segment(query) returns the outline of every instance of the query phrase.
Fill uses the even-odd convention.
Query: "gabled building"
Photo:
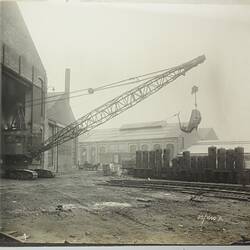
[[[201,141],[206,140],[217,140],[219,139],[215,132],[213,128],[199,128],[198,130],[199,138]]]
[[[61,129],[65,127],[75,121],[75,118],[69,102],[70,82],[70,72],[68,68],[65,73],[65,92],[56,92],[48,93],[48,96],[46,104],[47,108],[47,125],[46,138],[53,136],[57,132]],[[77,164],[77,138],[55,147],[46,152],[46,163],[45,165],[47,169],[57,172],[67,172],[73,169]]]

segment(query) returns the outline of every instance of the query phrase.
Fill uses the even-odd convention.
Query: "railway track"
[[[137,180],[139,179],[131,180],[115,180],[110,180],[101,185],[116,186],[122,187],[141,188],[173,191],[190,194],[208,197],[213,197],[225,199],[231,199],[245,201],[250,201],[250,187],[248,186],[244,187],[240,185],[227,184],[207,183],[184,182],[180,181],[155,180]]]

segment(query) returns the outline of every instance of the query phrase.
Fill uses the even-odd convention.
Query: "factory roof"
[[[49,98],[48,101],[50,101],[46,104],[47,106],[47,117],[48,119],[61,124],[65,125],[65,126],[75,121],[75,118],[69,102],[68,99],[65,99],[65,93],[63,92],[54,92],[52,93],[48,93],[47,96],[52,98]],[[54,98],[51,97],[55,96],[54,97]]]
[[[127,124],[123,125],[119,128],[103,129],[96,129],[91,131],[86,135],[82,135],[79,139],[79,141],[86,142],[93,142],[116,141],[140,140],[154,139],[171,138],[179,137],[183,132],[179,130],[179,126],[177,123],[171,124],[167,124],[162,121],[157,122],[142,123],[134,124]],[[156,126],[154,125],[159,124]]]
[[[228,141],[212,140],[209,140],[205,141],[199,141],[187,149],[185,149],[191,152],[191,154],[196,154],[198,155],[203,154],[207,154],[208,152],[208,147],[213,146],[214,146],[218,148],[233,149],[237,147],[243,147],[245,153],[250,154],[250,141]]]
[[[79,141],[88,143],[89,142],[99,142],[118,141],[122,141],[145,140],[161,139],[170,138],[176,138],[185,136],[186,134],[180,130],[178,123],[168,123],[165,121],[155,121],[151,122],[138,123],[128,124],[124,124],[120,128],[102,129],[96,129],[89,132],[88,134],[80,136]],[[207,137],[211,139],[214,139],[214,137]],[[211,133],[207,133],[208,135]],[[212,130],[214,129],[209,129]]]
[[[166,121],[155,121],[151,122],[144,122],[128,124],[125,124],[120,127],[120,130],[128,130],[143,129],[158,128],[165,127],[167,125]]]
[[[209,137],[209,140],[218,140],[218,138],[213,128],[199,128],[198,131],[200,132],[198,132],[200,140],[208,140]]]

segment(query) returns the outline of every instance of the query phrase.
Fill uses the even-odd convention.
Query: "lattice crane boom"
[[[64,128],[59,131],[54,135],[47,139],[41,147],[31,153],[33,157],[54,147],[54,146],[62,144],[83,134],[106,122],[116,116],[130,108],[134,106],[159,90],[173,81],[180,76],[185,75],[186,72],[200,64],[205,61],[205,56],[203,55],[192,60],[175,67],[168,69],[164,72],[143,83],[138,86],[127,91],[115,98],[98,107]]]

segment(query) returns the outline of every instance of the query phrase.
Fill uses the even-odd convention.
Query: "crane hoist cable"
[[[128,85],[133,84],[144,81],[144,80],[148,80],[156,76],[156,74],[159,74],[169,69],[163,69],[161,70],[160,70],[148,73],[134,77],[132,77],[122,80],[114,82],[109,84],[105,84],[95,88],[85,88],[76,90],[69,92],[69,94],[73,94],[75,93],[87,91],[89,93],[87,94],[92,94],[97,91],[103,90],[115,87],[125,86]],[[53,102],[55,98],[59,97],[63,94],[61,92],[60,94],[56,94],[52,96],[49,96],[43,99],[42,98],[38,98],[25,102],[28,104],[33,102],[33,106],[36,105],[40,105],[42,102],[42,100],[48,100],[52,99],[51,101]],[[82,95],[78,95],[74,97],[78,97]],[[75,98],[73,97],[75,96],[71,97],[69,98]]]
[[[142,79],[139,79],[132,82],[118,84],[116,85],[110,84],[108,85],[95,88],[91,89],[93,88],[84,89],[87,90],[88,90],[88,92],[72,96],[67,96],[63,97],[64,93],[63,93],[49,97],[45,99],[45,102],[43,102],[41,98],[35,99],[33,99],[40,102],[37,102],[26,105],[26,107],[37,106],[42,104],[45,103],[45,104],[55,102],[55,100],[58,101],[62,101],[68,99],[70,99],[87,95],[90,95],[94,93],[95,92],[101,91],[113,88],[121,87],[129,85],[138,83],[144,81],[149,80],[155,77],[156,76],[151,77],[153,76]],[[74,93],[79,92],[77,91],[73,91],[69,93],[75,92]],[[56,99],[56,97],[61,97],[60,99]],[[54,97],[54,99],[50,98],[53,97]],[[80,92],[83,90],[79,91]],[[48,99],[50,100],[47,100]]]

